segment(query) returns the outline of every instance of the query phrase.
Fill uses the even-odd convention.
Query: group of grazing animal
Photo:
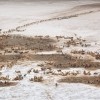
[[[34,76],[34,78],[31,78],[30,81],[38,82],[42,82],[43,81],[43,77],[41,76]]]
[[[83,54],[81,55],[87,54],[93,56],[91,57],[96,57],[94,58],[98,60],[99,58],[100,60],[100,53],[96,52],[88,51],[86,53],[86,51],[82,49],[83,50],[76,51],[78,50],[72,50],[71,53],[76,54]]]

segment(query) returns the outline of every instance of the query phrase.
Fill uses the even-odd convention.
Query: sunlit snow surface
[[[65,99],[70,100],[99,100],[100,98],[100,89],[80,84],[61,84],[56,88],[53,84],[49,84],[33,83],[28,83],[24,81],[24,85],[23,82],[14,87],[2,88],[0,88],[0,100],[67,100]]]
[[[28,80],[34,74],[31,74],[21,81],[15,86],[7,87],[0,87],[0,100],[100,100],[100,87],[95,87],[87,85],[79,84],[74,84],[62,83],[57,86],[59,87],[55,87],[55,82],[51,76],[51,80],[53,80],[53,81],[45,83],[32,83]],[[76,6],[86,4],[93,3],[96,1],[86,1],[88,2],[80,1],[78,0],[78,2],[74,1],[55,2],[34,2],[30,3],[30,2],[25,3],[25,2],[18,4],[20,3],[16,3],[8,2],[9,3],[0,2],[0,28],[4,31],[10,29],[15,28],[20,25],[31,22],[43,19],[47,19],[52,17],[61,12],[64,11],[68,10]],[[68,36],[72,36],[74,33],[86,38],[91,41],[97,41],[99,44],[100,38],[100,12],[97,12],[93,13],[77,17],[69,19],[60,20],[56,20],[33,25],[30,26],[25,28],[25,31],[20,33],[16,32],[10,34],[20,34],[28,36],[43,35],[48,35],[52,36],[61,35]],[[15,74],[14,75],[15,70],[21,70],[24,75],[29,69],[34,67],[36,65],[32,66],[28,66],[22,67],[16,65],[13,69],[7,69],[2,70],[5,76],[6,75],[10,74],[10,78],[13,78]],[[45,78],[49,79],[49,76],[45,76]],[[93,50],[94,46],[93,48],[89,48],[89,50]],[[98,49],[100,48],[98,45]],[[55,52],[56,51],[52,52],[55,53]],[[47,52],[44,53],[47,54]]]
[[[54,2],[35,2],[28,3],[24,2],[20,3],[11,3],[13,2],[4,3],[0,2],[0,29],[2,29],[4,31],[14,28],[15,28],[18,26],[20,26],[27,23],[34,22],[38,20],[52,18],[52,17],[60,15],[60,13],[65,12],[66,14],[66,11],[77,6],[82,5],[96,3],[98,2],[92,1],[73,1],[73,0],[71,1],[56,2],[52,3]],[[66,36],[71,35],[74,33],[75,33],[82,36],[90,36],[93,38],[90,38],[95,40],[95,37],[97,40],[97,36],[96,38],[97,34],[99,38],[100,28],[99,29],[100,24],[100,12],[96,12],[94,13],[85,15],[69,19],[61,20],[57,20],[46,22],[45,22],[38,24],[32,25],[23,29],[25,29],[25,31],[20,33],[21,32],[15,32],[10,34],[22,34],[27,36],[44,35],[56,36],[57,35],[62,35]],[[73,12],[72,13],[73,15]]]
[[[46,79],[50,80],[50,83],[49,81],[41,83],[35,82],[30,82],[29,79],[33,77],[36,74],[32,72],[29,74],[27,74],[27,76],[15,86],[7,87],[0,87],[0,100],[67,100],[65,99],[70,100],[99,100],[100,98],[100,88],[92,86],[81,84],[76,84],[60,83],[56,88],[55,83],[55,78],[57,78],[56,76],[50,77],[49,75],[45,76],[42,72],[38,73],[41,75]],[[11,79],[12,78],[13,78],[15,74],[15,70],[16,71],[20,70],[23,76],[29,70],[32,68],[40,70],[39,69],[41,68],[37,67],[37,64],[40,63],[42,62],[26,62],[25,64],[17,65],[16,65],[10,69],[6,68],[6,67],[0,71],[4,74],[2,75],[9,75]],[[85,69],[79,69],[75,68],[77,69],[69,69],[70,71],[77,70],[83,71]],[[95,71],[97,72],[100,71],[100,70]]]

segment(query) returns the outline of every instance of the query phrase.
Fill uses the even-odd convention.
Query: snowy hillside
[[[15,2],[5,0],[6,2],[0,0],[0,100],[100,100],[100,0],[59,0],[37,1],[37,0],[29,2],[26,0],[24,0],[28,2],[21,1]],[[68,77],[73,79],[67,81],[73,81],[75,77],[76,79],[75,82],[66,82]],[[76,78],[85,78],[88,80],[81,80]],[[59,82],[65,79],[65,81]]]

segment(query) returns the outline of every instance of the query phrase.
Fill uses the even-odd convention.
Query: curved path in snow
[[[100,3],[96,3],[98,4],[89,4],[85,5],[77,6],[67,11],[63,11],[58,13],[52,14],[52,17],[50,18],[37,21],[30,22],[26,24],[19,26],[18,26],[14,29],[10,29],[7,31],[1,31],[1,34],[8,34],[14,32],[22,32],[26,30],[25,28],[29,27],[29,26],[41,23],[48,22],[48,21],[61,20],[68,19],[81,16],[84,15],[92,13],[95,13],[100,11]]]

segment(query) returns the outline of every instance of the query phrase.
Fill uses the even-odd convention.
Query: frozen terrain
[[[63,17],[72,15],[79,14],[79,16],[78,17],[74,17],[67,19],[57,20],[45,21],[41,23],[37,24],[33,24],[27,27],[23,28],[25,31],[20,33],[19,31],[19,34],[29,35],[33,36],[34,35],[49,35],[51,36],[62,35],[66,36],[71,34],[76,33],[82,36],[89,36],[94,37],[98,35],[99,35],[100,29],[99,30],[100,22],[99,24],[100,18],[100,11],[99,13],[100,7],[100,3],[99,3],[92,1],[91,2],[89,1],[86,2],[82,1],[62,1],[64,2],[59,2],[55,3],[51,2],[52,3],[44,2],[33,2],[29,3],[23,2],[19,4],[20,3],[16,3],[16,4],[11,2],[5,3],[0,2],[1,3],[0,8],[0,29],[2,29],[2,31],[7,31],[14,28],[14,29],[19,26],[22,26],[29,23],[37,21],[49,19]],[[91,12],[89,11],[93,11],[92,13],[80,15],[80,14],[82,13]],[[11,34],[18,34],[18,33],[14,32]],[[95,3],[94,5],[90,5],[94,3]],[[83,5],[87,5],[86,7]]]
[[[66,1],[66,0],[62,1],[62,0],[55,1],[51,0],[53,1],[44,1],[22,2],[11,2],[5,1],[7,2],[0,1],[0,30],[1,28],[0,34],[19,34],[27,36],[32,36],[32,37],[37,35],[40,36],[45,36],[49,35],[50,37],[61,36],[75,36],[75,34],[79,37],[83,37],[81,38],[88,40],[86,41],[92,45],[92,46],[88,48],[82,47],[76,47],[66,48],[66,47],[62,49],[63,53],[70,52],[68,51],[75,50],[81,50],[99,52],[100,54],[100,1],[98,0],[85,0],[87,1],[81,0],[71,0]],[[41,67],[37,66],[39,64],[45,62],[23,62],[23,64],[14,65],[12,68],[6,68],[6,66],[1,70],[2,76],[9,77],[12,81],[17,75],[18,74],[14,72],[16,71],[20,71],[22,76],[23,76],[31,69],[38,69],[40,73],[35,73],[31,72],[31,73],[26,75],[23,80],[19,81],[17,85],[8,87],[0,87],[0,100],[100,100],[100,87],[95,87],[95,86],[78,83],[77,84],[71,83],[72,84],[66,83],[58,83],[58,85],[56,88],[55,83],[62,77],[58,75],[57,76],[53,75],[46,75],[41,71]],[[42,77],[46,80],[43,82],[30,82],[30,78],[34,77],[35,75],[44,76]],[[78,75],[82,76],[85,69],[81,68],[70,68],[72,69],[68,69],[62,70],[63,72],[68,71],[72,72],[74,71],[78,71],[81,73]],[[37,52],[37,54],[55,54],[58,52],[54,51],[49,51],[51,52]],[[91,71],[91,76],[95,74],[92,73],[99,73],[99,77],[100,75],[100,69],[95,70]],[[64,40],[59,40],[61,41],[57,44],[62,47]],[[57,74],[57,70],[53,68],[53,72]],[[97,45],[94,44],[97,43]]]
[[[57,87],[55,86],[56,80],[57,80],[62,76],[55,76],[50,74],[48,75],[42,73],[44,72],[40,70],[42,69],[38,66],[37,65],[42,63],[44,62],[23,62],[22,65],[19,61],[19,64],[14,66],[10,69],[5,67],[5,68],[1,70],[3,76],[5,76],[9,75],[9,78],[12,79],[19,73],[14,72],[17,71],[21,71],[21,73],[23,76],[27,73],[23,80],[20,81],[16,86],[6,87],[0,88],[0,100],[24,100],[22,99],[27,100],[67,100],[99,100],[100,98],[100,94],[99,96],[100,90],[98,87],[95,87],[78,83],[79,84],[74,84],[62,83],[57,86]],[[31,82],[28,80],[33,77],[33,76],[38,75],[38,76],[42,75],[44,77],[45,81],[41,83],[35,82],[37,83]],[[81,72],[80,75],[85,70],[80,68],[81,69],[75,68],[77,69],[68,69],[62,70],[63,72],[67,71],[71,71],[71,72],[75,71],[79,71]],[[39,71],[39,73],[34,73],[31,71],[32,72],[28,74],[27,72],[31,69],[35,70],[38,69]],[[95,70],[97,71],[92,71],[92,73],[96,72],[100,72],[100,70]],[[56,69],[52,70],[56,73],[57,73],[57,71]]]

